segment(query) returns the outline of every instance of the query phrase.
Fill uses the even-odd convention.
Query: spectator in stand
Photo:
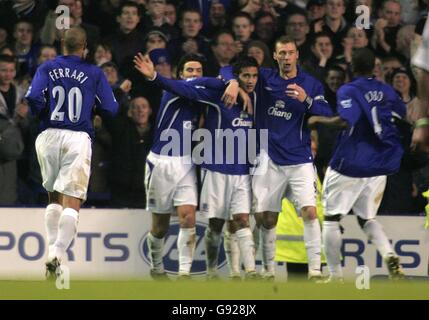
[[[392,86],[397,90],[407,107],[407,115],[406,119],[412,126],[418,118],[419,114],[415,104],[417,99],[416,94],[416,83],[414,78],[410,72],[405,68],[398,68],[393,71],[391,76],[392,80]]]
[[[270,47],[268,48],[274,48],[274,42],[276,38],[277,28],[277,21],[275,16],[271,13],[265,12],[261,12],[254,18],[255,24],[255,38],[264,42]]]
[[[319,21],[314,24],[314,32],[317,33],[323,31],[329,35],[334,45],[333,57],[343,53],[343,39],[346,37],[349,26],[347,22],[344,17],[345,11],[345,0],[327,0],[326,9],[326,15],[324,19]]]
[[[315,77],[320,81],[323,82],[326,75],[327,66],[332,65],[333,59],[333,46],[332,41],[328,33],[321,32],[314,35],[313,41],[311,46],[312,56],[308,60],[303,63],[302,68],[309,73]]]
[[[385,83],[391,83],[391,76],[393,71],[404,66],[398,57],[394,56],[387,56],[382,59],[382,72],[383,78]]]
[[[161,28],[155,27],[151,27],[153,28],[149,29],[145,37],[145,52],[149,52],[154,49],[164,49],[167,47],[168,39],[167,35],[163,32]]]
[[[21,156],[24,146],[20,131],[14,123],[10,121],[9,116],[4,114],[0,108],[0,188],[0,206],[7,206],[16,205],[18,197],[17,190],[17,169],[16,160]],[[0,78],[3,71],[1,66],[2,62],[0,62]],[[0,98],[0,107],[2,102]]]
[[[380,58],[378,57],[376,57],[375,60],[375,66],[373,74],[376,80],[383,82],[384,82],[384,79],[382,69],[382,62]]]
[[[264,42],[257,40],[252,40],[245,49],[244,54],[253,57],[257,61],[259,66],[261,67],[270,68],[276,68],[276,65],[273,60],[271,52],[268,47]]]
[[[115,207],[142,208],[146,208],[146,200],[144,184],[144,174],[146,158],[152,143],[152,129],[150,119],[152,112],[150,105],[147,99],[143,97],[135,97],[130,103],[130,110],[128,114],[116,118],[108,127],[112,137],[112,154],[110,170],[111,205]]]
[[[325,17],[326,13],[326,0],[309,0],[306,6],[306,10],[307,8],[309,22],[313,23],[323,19]]]
[[[112,49],[113,59],[118,66],[121,74],[128,75],[132,69],[132,61],[135,54],[144,50],[144,38],[137,28],[140,21],[140,14],[139,7],[135,2],[127,1],[122,5],[117,18],[119,25],[119,30],[114,34],[106,38],[106,41]]]
[[[311,49],[311,45],[308,34],[309,36],[310,29],[309,22],[304,11],[294,13],[287,18],[285,26],[285,34],[291,37],[295,40],[298,47],[299,53],[299,58],[302,63],[306,61],[312,56]]]
[[[208,25],[203,28],[205,36],[210,38],[219,30],[223,29],[227,27],[227,18],[228,20],[226,9],[223,3],[218,0],[212,0],[209,13]]]
[[[347,38],[351,39],[352,41],[352,49],[368,47],[369,41],[366,31],[363,29],[358,28],[354,26],[351,26],[347,33]]]
[[[28,119],[29,111],[27,103],[24,101],[25,89],[13,83],[16,75],[16,61],[14,57],[5,55],[1,55],[0,58],[0,113],[6,118],[18,125],[23,133],[28,127]]]
[[[33,33],[33,26],[30,22],[24,21],[20,21],[14,25],[14,35],[15,45],[14,47],[18,64],[18,68],[19,72],[18,77],[26,75],[26,74],[33,75],[36,69],[37,65],[37,57],[39,50],[39,45],[32,40],[34,40]]]
[[[123,113],[127,106],[128,100],[128,95],[131,90],[132,86],[132,82],[127,79],[123,79],[120,77],[118,67],[112,62],[106,62],[100,66],[100,67],[105,75],[108,82],[111,87],[117,101],[120,107],[119,113]]]
[[[8,34],[7,29],[6,29],[1,26],[0,27],[0,49],[7,45],[8,43]]]
[[[96,47],[93,60],[96,65],[99,66],[112,61],[112,50],[109,44],[105,43],[106,42],[102,42],[95,46]]]
[[[177,13],[175,5],[172,3],[167,2],[165,6],[164,13],[165,18],[166,22],[167,23],[171,26],[176,27],[177,19]]]
[[[176,65],[180,58],[186,54],[191,53],[200,54],[207,56],[209,52],[209,43],[207,39],[201,35],[202,23],[201,13],[196,9],[187,9],[182,12],[180,21],[180,25],[182,32],[180,37],[176,39],[172,39],[167,46],[169,54],[172,60],[174,65]]]
[[[45,62],[49,60],[53,60],[57,55],[57,51],[55,47],[51,45],[44,45],[40,48],[40,52],[37,60],[38,66]]]
[[[389,55],[394,54],[396,47],[396,40],[397,34],[401,26],[401,6],[399,2],[395,0],[385,0],[383,3],[379,13],[380,18],[376,22],[374,28],[374,33],[371,41],[373,48],[375,48],[377,54],[383,57]]]
[[[235,37],[236,43],[236,49],[237,53],[243,52],[244,47],[252,40],[252,35],[254,31],[254,24],[252,18],[248,13],[244,12],[239,12],[233,17],[232,22],[232,29]]]
[[[233,34],[228,30],[222,30],[215,34],[212,41],[211,48],[212,54],[208,57],[207,69],[206,76],[216,77],[219,73],[220,68],[225,66],[230,65],[232,60],[236,54]]]

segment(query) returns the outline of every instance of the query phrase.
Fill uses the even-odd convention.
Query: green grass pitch
[[[233,299],[244,300],[260,300],[269,299],[273,300],[306,299],[403,299],[429,299],[429,280],[405,280],[398,282],[393,282],[378,280],[371,281],[369,290],[358,290],[353,282],[349,282],[342,285],[324,285],[316,284],[305,281],[269,282],[256,281],[250,282],[240,282],[222,281],[210,282],[198,280],[184,281],[158,282],[140,279],[133,281],[71,281],[69,289],[58,290],[54,282],[36,281],[0,281],[0,299],[120,299],[179,300],[229,300]]]

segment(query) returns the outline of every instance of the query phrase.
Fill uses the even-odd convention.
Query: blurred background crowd
[[[55,27],[58,16],[54,9],[59,5],[66,5],[70,10],[69,24],[84,27],[88,36],[87,60],[102,68],[120,105],[120,115],[110,121],[94,116],[96,135],[93,145],[92,172],[86,206],[130,208],[145,208],[144,163],[151,146],[154,123],[162,93],[160,89],[143,78],[133,67],[133,57],[138,52],[149,53],[159,73],[166,77],[176,78],[176,64],[185,53],[199,53],[206,59],[204,76],[217,76],[220,68],[229,64],[241,55],[253,56],[262,67],[277,68],[272,56],[275,39],[282,35],[290,35],[295,39],[299,49],[301,68],[321,81],[325,87],[325,96],[334,112],[336,108],[336,92],[341,85],[351,80],[350,60],[354,48],[369,47],[377,56],[374,77],[393,86],[407,105],[407,118],[401,129],[406,151],[400,172],[389,177],[379,214],[418,214],[424,211],[425,201],[420,194],[429,188],[429,168],[427,157],[411,153],[408,147],[418,101],[416,94],[416,79],[419,71],[410,65],[410,58],[420,41],[428,10],[429,0],[165,0],[140,0],[132,1],[110,0],[0,0],[0,206],[46,206],[47,197],[42,185],[34,145],[38,132],[38,120],[31,116],[24,97],[35,71],[40,64],[61,54],[61,36],[64,31]],[[319,176],[323,178],[331,156],[337,131],[320,127],[313,136],[317,147],[316,164]],[[361,20],[355,10],[360,4],[369,7],[369,29],[360,29],[355,24]]]

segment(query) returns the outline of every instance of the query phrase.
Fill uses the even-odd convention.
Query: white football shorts
[[[88,185],[90,176],[91,158],[92,152],[90,136],[85,132],[75,131],[64,129],[49,128],[38,135],[35,144],[37,156],[41,171],[43,182],[43,187],[49,192],[56,192],[84,200],[86,200]]]
[[[205,218],[216,218],[226,220],[232,220],[234,214],[250,214],[252,196],[251,185],[251,179],[249,175],[233,175],[225,174],[204,169],[201,169],[201,176],[200,212]]]
[[[356,178],[343,175],[328,167],[323,184],[323,189],[322,202],[325,209],[325,215],[329,216],[341,214],[346,215],[352,210],[355,215],[367,220],[374,219],[382,200],[387,180],[387,176],[379,176],[363,178]]]
[[[257,165],[252,178],[252,187],[253,195],[252,212],[262,212],[266,211],[275,212],[281,212],[282,199],[285,197],[293,204],[299,215],[302,207],[312,206],[316,206],[316,176],[315,169],[312,163],[307,163],[295,165],[289,165],[281,166],[274,163],[269,157],[267,153],[262,150],[260,155],[258,156]]]
[[[190,205],[197,206],[197,180],[195,168],[190,158],[185,160],[184,157],[176,157],[160,155],[150,152],[146,160],[145,183],[147,202],[147,210],[154,213],[167,214],[173,214],[175,207],[183,205]]]

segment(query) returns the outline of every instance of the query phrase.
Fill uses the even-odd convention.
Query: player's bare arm
[[[236,103],[239,92],[239,84],[237,80],[233,79],[234,80],[230,80],[228,85],[221,99],[228,108],[230,108]]]
[[[315,129],[318,124],[326,125],[327,126],[342,129],[344,129],[348,127],[348,123],[340,117],[338,116],[333,117],[317,116],[313,116],[309,118],[307,123],[309,128],[311,129]]]

